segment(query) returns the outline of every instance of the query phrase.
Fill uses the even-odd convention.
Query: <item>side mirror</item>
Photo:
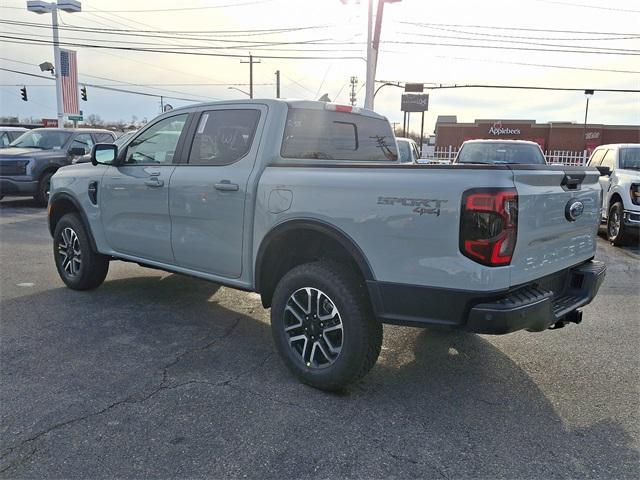
[[[69,150],[69,154],[72,156],[81,156],[86,154],[87,153],[85,149],[82,147],[74,147]]]
[[[93,146],[91,154],[91,161],[94,166],[98,164],[110,165],[114,164],[118,154],[118,147],[113,144],[99,143]]]
[[[599,170],[601,176],[610,176],[612,172],[611,171],[610,167],[606,166],[599,166],[595,167]]]

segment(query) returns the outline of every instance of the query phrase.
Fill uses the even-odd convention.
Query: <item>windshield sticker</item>
[[[204,113],[200,121],[197,132],[198,134],[202,134],[203,133],[207,123],[209,116],[209,114],[208,113]]]

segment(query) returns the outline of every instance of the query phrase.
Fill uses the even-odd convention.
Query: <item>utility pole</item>
[[[373,0],[369,0],[368,5],[367,41],[367,57],[366,72],[365,95],[365,102],[364,107],[368,109],[373,109],[373,94],[375,86],[375,80],[374,55],[372,45],[373,14]]]
[[[258,59],[259,60],[254,60],[252,54],[249,54],[249,61],[241,60],[240,63],[248,63],[249,65],[249,71],[250,75],[249,84],[250,82],[249,96],[252,100],[253,96],[253,64],[256,63],[260,63],[262,62]]]
[[[62,128],[64,125],[63,99],[60,68],[61,62],[59,39],[58,16],[58,8],[68,13],[81,12],[81,3],[76,0],[58,0],[57,3],[49,3],[39,0],[27,0],[27,10],[39,14],[52,13],[52,23],[54,54],[54,73],[56,84],[56,92],[57,114],[58,127]]]
[[[278,70],[275,72],[276,78],[276,98],[280,98],[280,70]]]
[[[365,88],[365,108],[373,110],[374,105],[375,78],[380,39],[384,7],[385,3],[395,3],[402,0],[378,0],[377,7],[377,12],[375,22],[375,28],[373,28],[373,0],[369,0],[368,9],[367,56],[367,74]]]
[[[356,88],[358,83],[358,79],[357,76],[352,76],[350,79],[351,88],[350,97],[350,102],[352,106],[355,106],[357,102],[356,93]]]

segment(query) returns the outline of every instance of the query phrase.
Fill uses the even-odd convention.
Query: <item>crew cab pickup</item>
[[[607,239],[614,245],[618,246],[630,243],[634,240],[637,245],[640,232],[640,144],[612,144],[599,146],[591,155],[588,165],[596,168],[601,172],[600,183],[602,190],[602,222],[606,224]]]
[[[260,293],[264,307],[270,307],[274,342],[285,364],[302,382],[327,390],[339,389],[363,376],[376,362],[382,343],[382,323],[449,328],[497,335],[523,329],[539,331],[581,321],[580,308],[592,301],[605,275],[605,265],[594,260],[600,209],[599,172],[594,168],[535,165],[415,165],[399,163],[392,129],[385,118],[371,111],[320,102],[272,100],[213,102],[170,111],[150,122],[123,145],[99,144],[93,147],[92,162],[63,167],[53,176],[48,218],[56,266],[63,281],[72,289],[93,289],[104,281],[111,260],[124,260]]]

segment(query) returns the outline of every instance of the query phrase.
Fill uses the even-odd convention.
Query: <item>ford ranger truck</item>
[[[485,334],[504,334],[524,329],[537,332],[581,322],[581,308],[592,301],[605,275],[605,265],[594,260],[600,211],[599,173],[595,168],[510,164],[415,165],[398,163],[395,139],[389,121],[374,112],[330,103],[270,99],[216,102],[175,109],[154,119],[122,145],[98,144],[93,148],[91,161],[62,168],[52,177],[48,219],[56,267],[63,282],[74,290],[96,289],[105,279],[111,260],[124,260],[260,294],[265,308],[269,308],[274,343],[285,365],[303,382],[324,390],[338,390],[364,376],[375,363],[382,344],[382,323],[463,330]]]

